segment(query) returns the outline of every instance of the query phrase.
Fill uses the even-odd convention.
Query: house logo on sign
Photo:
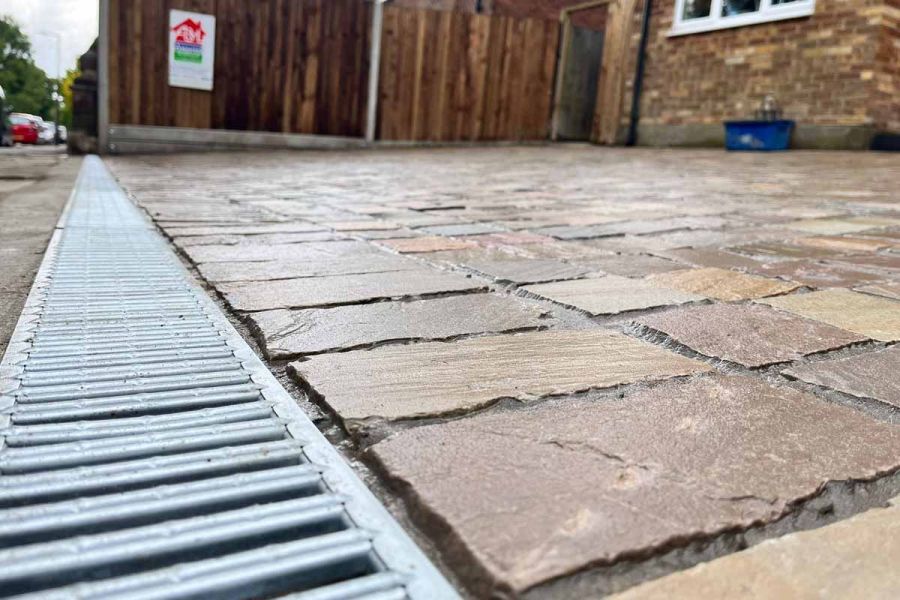
[[[186,19],[171,29],[175,32],[175,38],[174,59],[178,61],[194,63],[201,63],[203,56],[203,41],[207,34],[203,29],[200,22],[190,19]]]

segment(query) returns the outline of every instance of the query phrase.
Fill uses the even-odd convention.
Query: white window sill
[[[763,13],[752,13],[716,19],[709,18],[697,19],[674,24],[671,30],[667,33],[667,37],[673,37],[758,24],[798,18],[807,17],[814,13],[815,7],[813,1],[796,6],[786,5],[777,9],[770,9]]]

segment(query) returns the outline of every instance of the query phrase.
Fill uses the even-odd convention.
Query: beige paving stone
[[[777,598],[804,600],[843,600],[848,599],[895,600],[900,590],[900,571],[897,567],[897,558],[900,554],[900,507],[895,499],[889,507],[872,509],[846,520],[813,530],[788,535],[761,543],[751,548],[633,588],[608,598],[612,600],[694,600],[702,598],[729,600],[769,600]]]
[[[850,357],[815,362],[786,369],[783,373],[806,382],[833,389],[857,397],[874,399],[900,408],[900,346],[894,346],[886,349]]]
[[[498,280],[522,284],[543,282],[578,278],[590,273],[592,269],[551,259],[534,259],[514,256],[502,257],[496,256],[492,258],[478,259],[469,259],[462,262],[465,266]]]
[[[543,309],[511,297],[492,294],[467,294],[443,298],[406,302],[380,302],[323,309],[289,310],[277,310],[251,313],[248,318],[261,337],[261,345],[268,358],[280,359],[303,354],[350,348],[393,340],[437,340],[465,334],[508,331],[549,326],[551,322]]]
[[[551,283],[528,286],[521,288],[531,293],[584,311],[592,315],[617,314],[622,312],[703,300],[703,296],[683,292],[654,284],[649,281],[632,279],[611,275],[603,277]]]
[[[193,226],[189,227],[181,226],[171,226],[164,229],[169,236],[203,236],[226,235],[251,235],[285,233],[327,233],[327,229],[319,225],[301,222],[285,223],[254,224],[230,226]]]
[[[888,299],[875,297],[846,290],[825,290],[825,291],[766,299],[757,301],[841,328],[880,341],[900,341],[900,303]]]
[[[534,244],[545,244],[553,241],[552,237],[538,235],[523,231],[516,232],[500,232],[468,237],[465,240],[475,242],[481,246],[488,247],[513,246],[526,246]]]
[[[838,235],[846,233],[854,233],[870,229],[894,226],[900,225],[900,219],[888,217],[872,216],[858,216],[856,217],[816,219],[809,219],[796,221],[786,224],[788,228],[796,230],[827,235]]]
[[[708,539],[720,533],[775,521],[792,510],[792,504],[818,492],[827,481],[870,480],[900,465],[900,436],[893,425],[878,422],[855,410],[785,387],[775,387],[753,378],[717,376],[666,383],[613,400],[553,400],[525,410],[482,415],[453,422],[410,429],[376,444],[370,451],[384,473],[402,490],[425,531],[439,530],[444,556],[472,582],[477,597],[510,596],[588,566],[613,564],[626,556],[648,556],[692,539]]]
[[[327,232],[279,233],[275,233],[248,235],[229,234],[193,236],[180,236],[173,238],[173,243],[180,247],[204,245],[221,245],[262,244],[267,245],[330,241],[342,239],[336,234]]]
[[[897,300],[900,300],[900,282],[888,282],[884,283],[868,285],[855,288],[857,291],[880,296]]]
[[[361,220],[357,221],[342,221],[319,223],[322,225],[339,232],[373,231],[388,230],[394,230],[400,228],[400,225],[394,222],[375,220]]]
[[[765,297],[789,292],[798,288],[799,284],[745,274],[734,271],[710,267],[697,269],[683,270],[654,275],[648,278],[653,282],[673,289],[726,301],[733,301]]]
[[[439,236],[422,236],[424,237],[389,239],[379,240],[379,244],[386,246],[402,253],[425,253],[438,251],[455,250],[476,247],[475,242],[458,239]]]
[[[217,287],[234,310],[242,311],[257,311],[284,308],[307,308],[359,303],[373,300],[414,297],[427,294],[481,290],[486,288],[484,284],[461,275],[446,273],[433,269],[422,268],[415,270],[299,278],[268,281],[221,283]]]
[[[817,247],[844,252],[873,252],[885,248],[890,247],[890,244],[876,238],[870,238],[843,236],[817,236],[794,239],[794,242],[803,245]]]
[[[649,379],[657,379],[709,371],[709,366],[614,332],[599,330],[582,331],[548,331],[474,338],[452,343],[432,343],[387,347],[314,357],[307,361],[291,363],[291,367],[299,377],[308,383],[343,420],[348,428],[360,427],[370,418],[415,418],[473,410],[503,398],[526,400]]]
[[[900,255],[889,255],[865,254],[836,258],[829,262],[841,265],[848,265],[860,268],[891,272],[900,272]]]
[[[842,255],[840,251],[826,248],[776,242],[761,242],[763,243],[749,244],[731,248],[727,250],[751,256],[758,257],[762,259],[774,260],[830,258]]]
[[[676,341],[704,355],[723,359],[749,367],[758,367],[770,364],[795,360],[807,354],[839,348],[853,343],[865,341],[865,337],[815,321],[757,305],[712,304],[704,306],[686,307],[659,314],[636,318],[636,323],[666,334]]]
[[[202,276],[209,282],[261,281],[307,277],[314,277],[363,273],[376,273],[398,271],[420,270],[423,266],[407,258],[386,253],[380,253],[363,256],[335,256],[321,257],[316,260],[278,260],[254,262],[222,262],[200,263],[197,267]]]

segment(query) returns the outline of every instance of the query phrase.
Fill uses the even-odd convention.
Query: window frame
[[[731,16],[721,16],[723,0],[711,0],[710,16],[684,20],[683,13],[686,0],[675,0],[675,11],[672,26],[668,33],[669,37],[679,36],[777,21],[806,17],[814,14],[815,6],[815,0],[797,0],[788,4],[773,5],[770,0],[760,0],[760,9],[755,12]]]

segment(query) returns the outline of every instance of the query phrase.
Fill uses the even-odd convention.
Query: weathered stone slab
[[[900,346],[894,346],[887,349],[845,358],[817,362],[793,367],[782,372],[788,375],[806,382],[837,390],[850,395],[863,398],[871,398],[900,408]]]
[[[331,232],[324,231],[322,232],[278,233],[247,235],[229,234],[193,236],[179,236],[174,238],[173,242],[180,247],[207,245],[241,245],[251,244],[264,245],[289,244],[328,241],[332,241],[342,239],[337,235]]]
[[[895,598],[900,587],[900,571],[895,557],[900,556],[900,507],[895,499],[888,508],[875,508],[843,521],[813,530],[788,535],[762,543],[749,549],[636,587],[611,597],[610,600],[696,600],[700,598],[740,600],[767,600],[778,598],[841,600],[853,598],[884,599]]]
[[[684,268],[680,264],[661,258],[645,255],[621,254],[623,255],[607,256],[592,258],[588,257],[584,258],[575,257],[571,259],[573,263],[590,267],[604,273],[626,277],[642,277],[656,273],[663,273]]]
[[[401,253],[425,253],[439,251],[456,250],[475,247],[477,245],[473,242],[439,236],[422,236],[424,237],[389,239],[379,240],[379,244],[389,247]]]
[[[433,343],[383,347],[370,350],[318,356],[307,361],[290,363],[296,374],[308,383],[343,420],[347,428],[355,428],[372,418],[398,419],[423,417],[477,409],[502,398],[529,399],[615,385],[647,379],[659,379],[711,370],[709,366],[614,332],[590,329],[586,331],[550,331],[474,338],[452,343]]]
[[[683,248],[658,252],[659,256],[697,267],[710,267],[724,269],[746,269],[755,267],[759,265],[759,261],[731,252],[707,248]]]
[[[194,263],[265,261],[279,260],[296,261],[315,261],[328,260],[337,257],[359,257],[375,255],[383,255],[387,253],[368,243],[354,240],[342,240],[338,241],[271,245],[261,244],[246,244],[238,246],[224,245],[192,246],[184,249]]]
[[[234,310],[243,311],[257,311],[284,308],[308,308],[350,304],[381,299],[403,298],[431,294],[486,289],[483,284],[461,275],[446,273],[433,269],[422,268],[416,270],[300,278],[271,281],[222,283],[217,287]]]
[[[789,223],[785,227],[800,231],[830,235],[838,235],[846,233],[853,233],[878,228],[900,225],[900,219],[888,217],[872,216],[858,216],[854,217],[799,220]]]
[[[855,237],[845,236],[816,236],[812,237],[799,238],[793,241],[799,244],[843,252],[875,252],[881,249],[890,247],[890,243],[874,238]]]
[[[419,270],[422,266],[413,261],[400,256],[383,253],[360,256],[348,256],[322,257],[317,260],[305,261],[282,260],[253,262],[221,262],[201,263],[197,267],[202,276],[210,282],[260,281],[308,277],[316,277],[332,275],[346,275],[358,273],[378,273],[396,271]]]
[[[551,283],[528,286],[522,288],[531,293],[552,300],[561,304],[579,309],[593,315],[610,314],[661,306],[679,304],[705,299],[701,296],[683,292],[653,284],[652,282],[609,275],[604,277]]]
[[[774,521],[792,510],[792,504],[817,493],[827,481],[870,480],[900,465],[900,439],[892,425],[875,421],[859,412],[786,387],[774,387],[750,377],[717,377],[665,383],[612,401],[557,399],[527,410],[486,415],[403,431],[370,449],[381,468],[407,494],[422,527],[448,531],[461,542],[441,549],[458,571],[469,574],[477,597],[519,593],[552,579],[592,565],[611,564],[627,556],[646,556],[691,539],[709,539],[719,533]]]
[[[650,280],[661,285],[684,292],[727,301],[733,301],[763,297],[786,293],[798,288],[798,284],[767,278],[753,276],[729,270],[714,268],[700,268],[663,273],[651,276]]]
[[[166,233],[171,236],[202,236],[225,235],[249,235],[283,233],[304,233],[327,232],[326,228],[316,224],[300,222],[286,222],[282,223],[270,223],[223,226],[170,226],[165,228]]]
[[[394,230],[400,228],[399,224],[394,222],[377,220],[353,220],[349,221],[341,221],[322,223],[322,225],[339,232],[373,231],[386,230]]]
[[[529,246],[535,244],[545,244],[553,241],[553,238],[522,231],[517,232],[501,232],[478,235],[467,238],[467,241],[472,241],[481,246],[490,248],[495,247],[510,246],[514,247],[521,246]]]
[[[464,236],[486,234],[497,232],[498,228],[489,224],[477,223],[460,223],[456,224],[439,225],[423,227],[419,230],[425,233],[437,236]]]
[[[900,300],[900,282],[888,282],[886,283],[869,285],[855,288],[857,291],[880,296],[897,300]]]
[[[466,260],[463,264],[468,267],[500,281],[506,281],[520,284],[544,282],[577,278],[591,272],[591,269],[550,259],[532,259],[520,257],[510,256],[508,258],[472,259]]]
[[[900,341],[900,303],[891,300],[844,290],[827,290],[812,293],[766,299],[757,301],[785,310],[881,341]]]
[[[829,258],[841,255],[840,251],[826,248],[774,242],[763,242],[761,243],[751,244],[730,248],[728,250],[751,256],[759,257],[765,259],[783,260],[790,259],[808,259]]]
[[[250,314],[249,319],[260,334],[263,350],[270,359],[281,359],[296,355],[351,348],[394,340],[439,340],[459,335],[489,332],[501,332],[547,326],[546,311],[510,297],[490,294],[471,294],[411,302],[381,302],[324,309],[288,310],[276,310]]]
[[[714,304],[706,306],[689,307],[636,319],[637,323],[666,334],[678,342],[702,354],[753,367],[794,360],[807,354],[834,349],[865,340],[863,336],[854,334],[816,321],[798,317],[761,306],[745,305]]]
[[[900,272],[900,256],[894,255],[883,255],[870,254],[866,255],[857,255],[837,258],[832,261],[841,265],[848,265],[860,268],[882,270],[892,272]]]
[[[884,276],[832,263],[826,263],[810,260],[793,260],[762,264],[750,270],[757,274],[772,277],[780,277],[792,280],[807,286],[820,288],[843,287],[851,287],[884,279]]]

